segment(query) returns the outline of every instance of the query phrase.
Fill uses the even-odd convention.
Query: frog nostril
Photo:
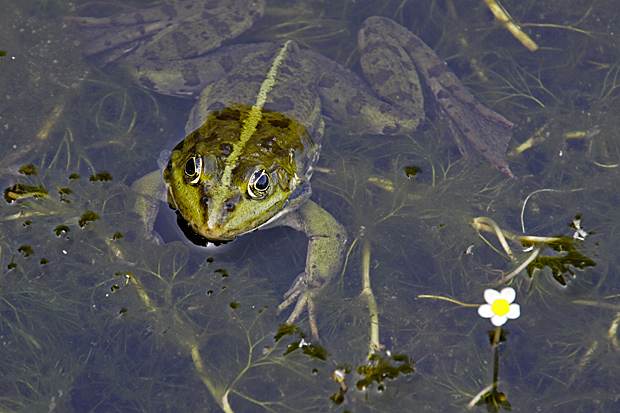
[[[231,212],[235,210],[236,206],[239,202],[242,196],[238,195],[229,199],[222,204],[224,208],[227,212]]]

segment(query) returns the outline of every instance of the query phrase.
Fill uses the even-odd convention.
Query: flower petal
[[[507,318],[511,319],[515,319],[519,317],[520,315],[520,308],[519,304],[510,304],[508,313],[506,315]]]
[[[484,297],[485,301],[489,304],[493,304],[493,303],[496,299],[500,298],[500,293],[497,291],[493,289],[486,289],[484,292]]]
[[[514,289],[510,287],[506,287],[500,291],[500,294],[501,298],[505,299],[509,304],[513,302],[514,301],[516,297],[516,293]]]
[[[496,326],[500,326],[506,323],[507,319],[509,319],[505,316],[501,316],[495,315],[491,318],[491,322]]]
[[[479,306],[478,311],[479,315],[484,318],[490,318],[494,316],[495,315],[490,304],[483,304]]]

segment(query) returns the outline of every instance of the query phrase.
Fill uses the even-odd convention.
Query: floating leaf
[[[65,195],[69,195],[74,193],[73,192],[70,188],[61,188],[58,186],[57,186],[60,196],[60,201],[68,203],[72,203],[71,202],[69,199],[65,198]]]
[[[31,175],[37,176],[37,168],[35,165],[29,164],[28,165],[24,165],[19,168],[18,171],[20,173],[28,176]]]
[[[96,174],[90,176],[89,180],[90,182],[101,181],[112,181],[113,179],[112,175],[108,172],[107,171],[103,171]]]
[[[288,335],[298,334],[296,335],[301,338],[305,338],[305,334],[297,327],[293,325],[289,324],[281,324],[280,327],[276,333],[274,337],[275,341],[277,342],[284,337]]]
[[[494,389],[484,394],[476,404],[478,406],[485,404],[488,412],[491,413],[496,413],[500,411],[500,407],[507,411],[511,411],[511,406],[503,392],[499,392]]]
[[[100,218],[95,212],[91,211],[86,211],[82,216],[78,222],[79,226],[83,228],[91,222],[98,220],[100,220]]]
[[[419,174],[423,172],[422,168],[414,165],[412,166],[406,166],[403,168],[405,173],[408,178],[410,178]]]
[[[28,256],[34,255],[34,251],[32,247],[29,245],[23,245],[19,247],[18,247],[17,251],[24,254],[25,257],[30,257]]]
[[[59,236],[62,234],[70,231],[70,229],[68,226],[64,225],[58,225],[54,230],[54,231],[58,237]]]
[[[312,343],[306,343],[301,345],[301,347],[303,354],[315,359],[322,360],[320,361],[325,361],[330,354],[325,348],[319,345]]]

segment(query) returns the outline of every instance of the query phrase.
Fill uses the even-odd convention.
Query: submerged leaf
[[[112,181],[113,179],[112,175],[107,171],[103,171],[96,174],[90,176],[89,181],[91,182],[100,181],[104,181],[104,182],[108,181]]]
[[[32,175],[37,176],[37,168],[36,166],[31,164],[26,164],[28,165],[24,165],[19,168],[18,172],[24,175]]]
[[[374,362],[374,366],[361,366],[357,368],[357,373],[365,377],[359,380],[356,385],[359,391],[363,390],[375,382],[379,384],[388,379],[394,380],[401,374],[407,375],[414,372],[413,362],[408,356],[399,354],[392,357],[375,355],[371,356],[370,360]],[[389,364],[392,360],[403,364],[396,366]]]
[[[558,252],[565,253],[565,255],[556,257],[548,256],[539,256],[526,267],[527,274],[531,278],[535,269],[543,269],[548,266],[551,271],[554,279],[564,286],[576,276],[572,268],[583,269],[596,266],[596,262],[585,255],[576,249],[574,239],[566,237],[561,237],[557,240],[546,243],[547,246]]]
[[[95,221],[100,219],[99,215],[92,211],[86,211],[82,216],[78,222],[79,226],[83,228],[91,222]]]

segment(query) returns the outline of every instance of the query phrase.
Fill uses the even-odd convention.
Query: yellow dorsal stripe
[[[262,117],[262,109],[267,99],[269,93],[275,85],[278,68],[285,57],[288,48],[291,41],[287,41],[276,56],[266,77],[262,84],[258,93],[256,103],[252,106],[244,123],[239,139],[234,143],[232,152],[228,158],[228,163],[224,171],[221,182],[225,186],[230,186],[232,170],[236,167],[236,163],[239,156],[245,147],[248,141],[256,131],[256,128]]]
[[[244,149],[248,141],[256,131],[256,128],[262,117],[262,108],[267,100],[268,94],[273,88],[276,82],[276,78],[278,69],[285,57],[291,41],[287,41],[278,53],[273,61],[269,71],[259,90],[257,97],[256,102],[249,112],[247,117],[244,121],[242,130],[239,138],[233,145],[233,149],[227,160],[228,162],[222,176],[221,183],[224,189],[231,186],[231,177],[233,169],[237,166],[237,160]],[[222,206],[225,201],[225,195],[228,191],[226,189],[214,195],[210,203],[207,224],[208,228],[216,228],[221,217],[224,212]]]

